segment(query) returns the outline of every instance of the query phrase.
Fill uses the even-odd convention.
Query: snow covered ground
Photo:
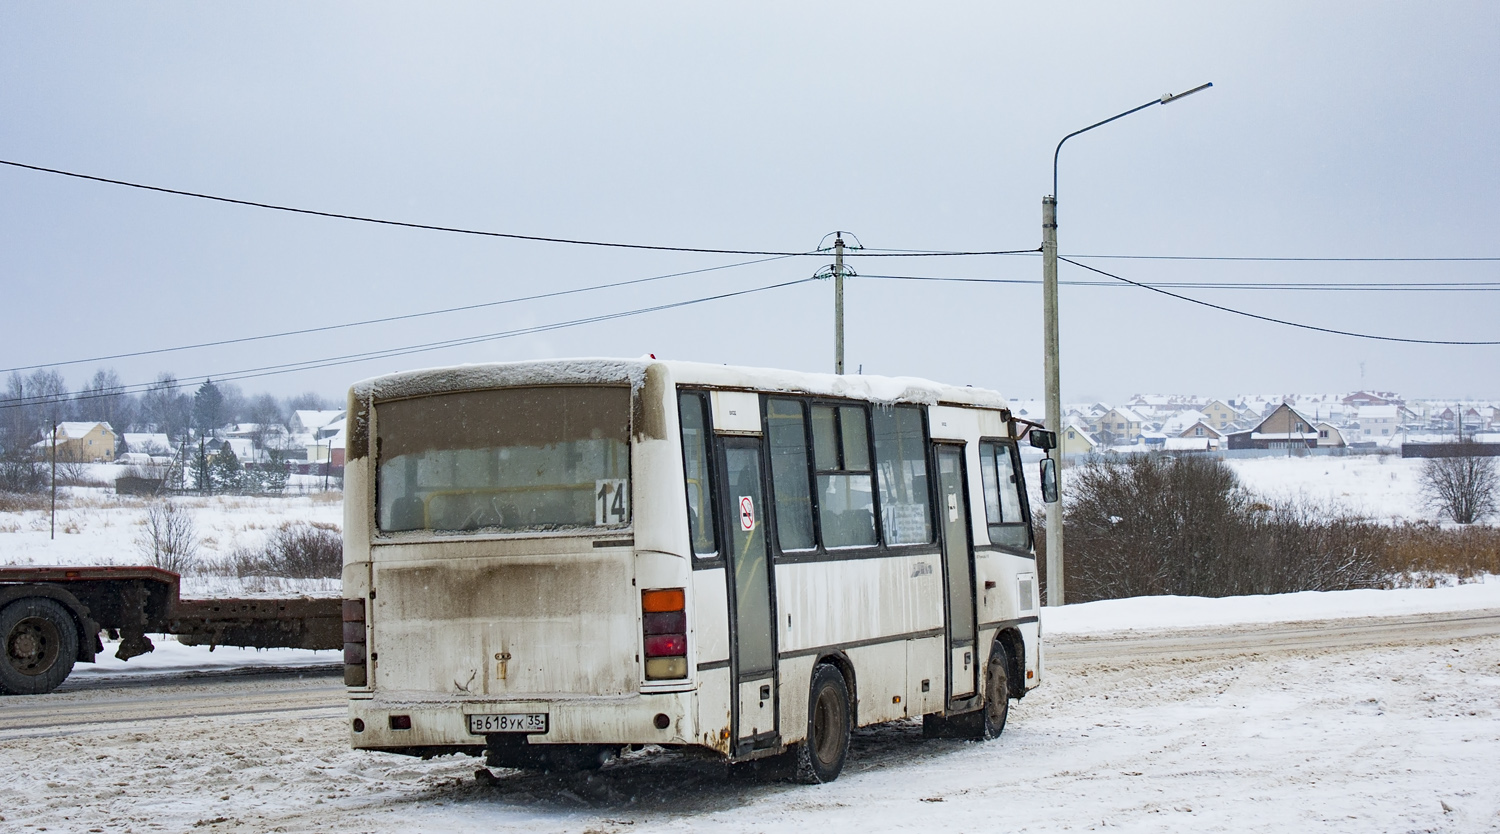
[[[1342,508],[1361,516],[1387,522],[1427,520],[1438,521],[1439,515],[1424,504],[1420,487],[1420,470],[1424,461],[1389,455],[1352,455],[1340,457],[1277,457],[1227,460],[1245,486],[1268,497],[1279,499],[1305,497],[1325,506]]]
[[[257,548],[284,522],[316,522],[342,526],[342,495],[335,492],[278,496],[187,496],[171,499],[190,514],[198,535],[201,570],[185,573],[181,594],[188,598],[270,595],[338,595],[338,580],[241,579],[216,575],[211,568],[239,548]],[[132,565],[151,564],[138,547],[150,499],[117,495],[105,488],[69,488],[59,503],[55,539],[51,534],[51,516],[47,509],[0,512],[0,565]]]
[[[924,740],[915,721],[861,730],[842,778],[817,787],[762,783],[676,753],[644,750],[593,774],[546,775],[499,771],[494,785],[474,780],[475,759],[451,756],[428,761],[348,750],[341,687],[335,675],[78,690],[0,702],[0,827],[8,831],[431,831],[640,832],[953,831],[1492,831],[1500,829],[1500,636],[1309,650],[1250,644],[1241,650],[1124,658],[1111,656],[1107,642],[1119,630],[1214,625],[1228,635],[1255,623],[1500,607],[1500,582],[1454,588],[1309,594],[1216,601],[1164,597],[1085,604],[1047,613],[1046,627],[1054,645],[1078,639],[1103,641],[1097,650],[1049,662],[1045,684],[1013,707],[1006,734],[989,744]]]

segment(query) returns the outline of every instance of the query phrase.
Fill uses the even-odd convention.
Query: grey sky
[[[1061,160],[1059,249],[1067,253],[1406,257],[1499,256],[1500,6],[1485,3],[1027,4],[414,4],[5,4],[0,7],[0,159],[318,210],[526,234],[716,248],[808,249],[839,228],[873,248],[1024,249],[1039,245],[1040,198],[1051,189],[1051,151],[1062,135],[1153,98],[1212,80],[1214,89],[1168,107],[1154,107],[1069,142]],[[602,250],[466,237],[280,214],[0,168],[0,276],[5,302],[0,367],[30,365],[445,307],[733,263],[747,258]],[[1409,395],[1500,396],[1500,347],[1394,346],[1253,322],[1129,288],[1063,287],[1063,395],[1068,401],[1158,390],[1210,394],[1394,388]],[[242,381],[247,390],[342,392],[351,381],[385,371],[456,362],[581,355],[643,355],[830,371],[832,285],[819,282],[665,312],[422,354]],[[855,279],[849,284],[848,367],[1041,395],[1039,287]],[[167,368],[187,377],[534,326],[804,278],[827,261],[792,259],[545,301],[248,345],[108,362],[130,383]],[[1412,338],[1500,339],[1500,293],[1191,292],[1204,300],[1321,326]],[[1138,281],[1496,281],[1500,264],[1317,264],[1091,261]],[[850,259],[860,273],[1039,279],[1036,257]],[[63,369],[75,388],[96,368],[89,363]],[[1092,277],[1064,264],[1064,281]]]

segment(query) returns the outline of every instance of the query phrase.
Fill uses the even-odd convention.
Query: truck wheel
[[[71,617],[62,605],[50,599],[31,597],[14,601],[0,610],[0,634],[3,638],[4,658],[0,660],[0,694],[44,694],[56,688],[70,673],[78,654],[79,635]]]
[[[850,744],[851,716],[848,689],[843,676],[835,666],[824,663],[816,666],[812,675],[808,713],[807,738],[796,745],[794,752],[795,767],[794,780],[804,784],[816,784],[834,781],[840,773],[845,762]]]

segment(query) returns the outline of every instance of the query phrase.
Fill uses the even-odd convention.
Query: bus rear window
[[[625,526],[630,521],[629,448],[630,390],[625,387],[547,386],[450,393],[376,404],[378,523],[380,531],[532,531]]]

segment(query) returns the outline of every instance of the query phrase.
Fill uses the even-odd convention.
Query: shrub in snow
[[[170,501],[164,501],[151,505],[148,509],[144,525],[136,541],[138,551],[155,566],[181,574],[197,566],[199,541],[195,525],[189,513]]]
[[[240,549],[230,557],[230,566],[239,577],[263,576],[304,579],[313,578],[338,578],[342,570],[342,537],[337,525],[314,522],[286,522],[278,528],[261,548],[254,550]]]
[[[1421,475],[1423,492],[1430,504],[1444,515],[1459,524],[1472,524],[1494,514],[1497,509],[1497,496],[1500,492],[1500,475],[1497,471],[1496,458],[1478,454],[1477,443],[1466,441],[1460,445],[1461,454],[1452,457],[1430,458],[1424,462]]]
[[[1120,458],[1095,458],[1072,471],[1064,516],[1068,602],[1135,596],[1169,594],[1213,597],[1366,587],[1380,583],[1379,555],[1384,529],[1367,521],[1328,512],[1305,501],[1268,502],[1243,489],[1233,471],[1219,459],[1195,456],[1134,455]]]

